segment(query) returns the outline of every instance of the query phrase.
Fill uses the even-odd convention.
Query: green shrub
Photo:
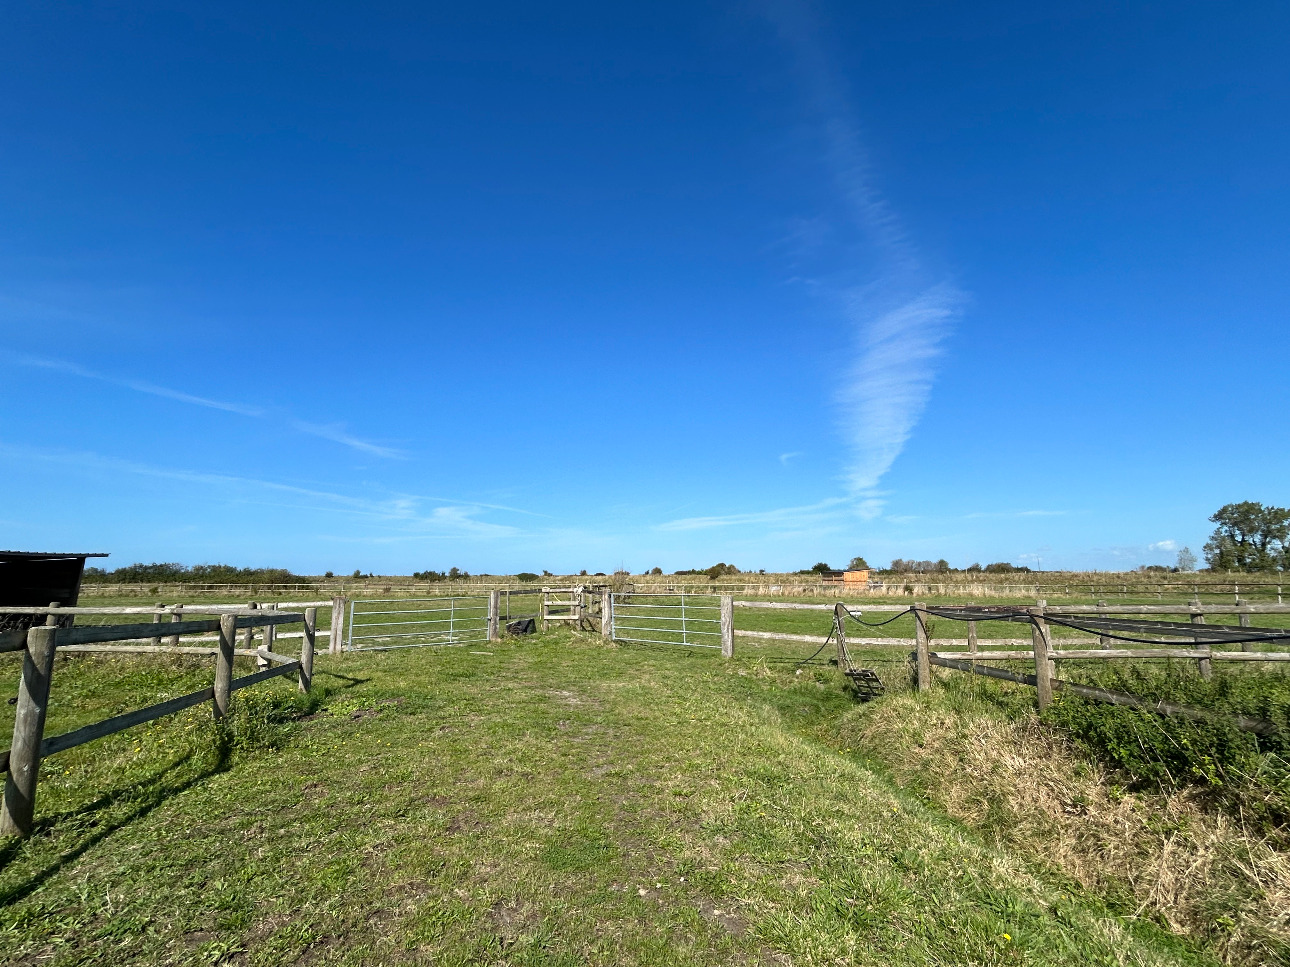
[[[1228,716],[1241,715],[1270,721],[1278,730],[1267,736],[1241,731],[1228,721],[1201,722],[1081,699],[1069,693],[1060,693],[1043,717],[1046,722],[1067,732],[1080,746],[1123,771],[1135,785],[1171,790],[1192,784],[1209,790],[1217,799],[1238,807],[1244,815],[1272,827],[1290,823],[1290,675],[1242,669],[1220,671],[1207,681],[1190,669],[1172,664],[1164,669],[1130,666],[1107,670],[1085,678],[1091,684],[1153,700],[1164,700]]]

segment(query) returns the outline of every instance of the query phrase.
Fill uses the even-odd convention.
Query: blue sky
[[[1290,328],[1290,9],[1282,4],[847,4],[774,1],[676,4],[6,4],[0,24],[0,546],[111,551],[110,564],[160,560],[385,573],[457,566],[476,572],[705,566],[719,560],[770,570],[906,557],[1106,569],[1172,562],[1177,547],[1204,543],[1208,515],[1229,500],[1289,503],[1285,364]]]

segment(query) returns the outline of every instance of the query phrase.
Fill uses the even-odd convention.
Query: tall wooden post
[[[723,658],[732,658],[734,654],[734,630],[733,607],[733,594],[722,594],[720,598],[720,619],[721,649]]]
[[[1099,635],[1099,647],[1104,650],[1107,650],[1111,648],[1111,639],[1104,635]],[[1107,606],[1106,600],[1098,600],[1097,605],[1099,610],[1099,614],[1101,614]]]
[[[845,671],[847,666],[846,630],[845,617],[845,605],[839,602],[834,605],[833,630],[837,648],[836,663],[840,671]]]
[[[164,603],[157,603],[156,608],[152,620],[154,624],[161,624],[163,619],[165,606]],[[151,644],[154,646],[160,646],[162,643],[162,639],[160,635],[151,638]]]
[[[243,644],[242,646],[244,650],[250,650],[254,648],[255,630],[253,626],[248,626],[245,630],[243,636]],[[247,607],[251,610],[258,610],[259,606],[257,602],[251,600]]]
[[[249,627],[245,634],[246,648],[256,650],[255,639],[255,627]],[[267,649],[270,645],[270,626],[265,625],[261,634],[261,647]],[[255,659],[257,671],[267,670],[271,664],[269,660],[257,654]],[[253,602],[249,606],[254,610],[259,610],[259,605]]]
[[[177,604],[172,608],[171,619],[171,623],[177,623],[183,620],[182,614],[183,608],[183,604]],[[180,643],[180,637],[177,633],[167,638],[167,644],[177,647]]]
[[[613,604],[612,591],[608,590],[602,590],[601,618],[601,633],[604,638],[613,639]]]
[[[1055,672],[1050,653],[1051,645],[1043,607],[1029,609],[1032,620],[1032,645],[1034,656],[1038,706],[1041,713],[1052,703],[1052,682]]]
[[[220,615],[219,650],[216,661],[213,702],[215,719],[221,719],[227,715],[230,702],[234,653],[236,638],[236,615],[230,614]]]
[[[489,592],[487,617],[487,640],[496,641],[500,640],[500,627],[501,593],[498,589]]]
[[[0,835],[29,836],[32,830],[36,790],[56,645],[57,627],[33,627],[28,630],[15,716],[14,732],[10,751],[9,770],[5,780],[2,810],[0,814]]]
[[[329,654],[340,654],[343,646],[343,630],[346,599],[341,596],[334,596],[332,600],[329,643]]]
[[[1250,616],[1248,608],[1249,601],[1237,601],[1242,608],[1238,618],[1239,627],[1248,629],[1250,626]],[[1241,650],[1247,652],[1253,651],[1253,642],[1241,642]]]
[[[316,643],[317,608],[311,607],[304,610],[304,625],[303,640],[300,660],[301,664],[298,680],[298,690],[302,693],[307,693],[311,685]]]
[[[276,649],[277,625],[267,625],[263,627],[262,638],[262,648],[267,651],[274,652]],[[278,603],[273,603],[269,608],[274,614],[278,613],[279,609]],[[267,660],[264,667],[268,667]]]
[[[924,617],[926,604],[916,602],[913,607],[913,613],[915,621],[916,657],[917,686],[919,693],[929,690],[931,686],[930,650],[928,636]]]
[[[971,655],[975,655],[978,650],[977,624],[975,620],[969,620],[967,623],[967,634],[968,650]]]
[[[1203,679],[1208,679],[1212,678],[1212,661],[1207,657],[1198,659],[1198,667],[1199,673]],[[1190,620],[1193,625],[1205,625],[1205,617],[1203,613],[1193,609],[1191,612]],[[1197,648],[1203,648],[1208,649],[1209,645],[1198,644]]]

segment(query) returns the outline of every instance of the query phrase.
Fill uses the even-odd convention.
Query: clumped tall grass
[[[1216,747],[1212,728],[1139,711],[1061,698],[1041,720],[1034,710],[1034,690],[962,675],[942,676],[929,694],[898,693],[847,713],[839,727],[838,741],[861,750],[894,777],[1002,847],[1017,850],[1109,899],[1119,911],[1145,917],[1203,941],[1227,964],[1290,963],[1290,857],[1284,813],[1285,793],[1280,742],[1224,733]],[[1284,676],[1266,691],[1248,672],[1204,682],[1192,672],[1130,671],[1099,678],[1103,686],[1284,721]]]

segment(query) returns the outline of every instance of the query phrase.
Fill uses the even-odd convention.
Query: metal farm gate
[[[380,599],[351,599],[346,632],[346,650],[383,650],[399,648],[483,643],[489,641],[489,594],[447,597]]]
[[[723,649],[722,618],[722,596],[715,594],[659,593],[630,592],[610,594],[611,615],[609,619],[613,640],[621,641]]]

